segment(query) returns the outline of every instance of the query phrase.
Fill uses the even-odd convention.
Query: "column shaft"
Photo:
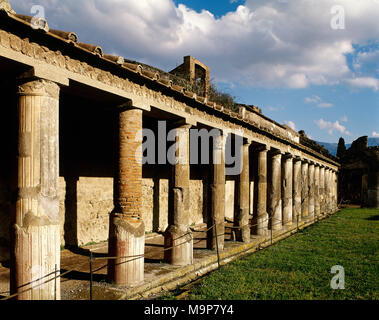
[[[282,154],[277,152],[272,155],[271,168],[272,172],[271,179],[270,204],[269,208],[270,210],[271,226],[272,230],[280,230],[282,227],[282,209],[281,184],[282,186],[281,179],[281,164]]]
[[[315,214],[316,216],[320,216],[320,168],[318,164],[315,168],[314,188],[315,209]]]
[[[320,170],[320,186],[319,190],[320,200],[320,213],[324,215],[326,210],[324,209],[326,208],[325,205],[325,167],[321,167]]]
[[[30,288],[36,288],[19,295],[16,299],[23,300],[53,300],[55,296],[60,300],[60,280],[51,281],[55,276],[55,268],[60,271],[60,232],[58,191],[59,187],[59,86],[52,82],[43,80],[36,80],[20,85],[18,92],[19,141],[18,156],[18,195],[13,223],[12,233],[13,243],[11,271],[11,294],[21,292]]]
[[[220,135],[215,139],[213,149],[213,180],[210,186],[211,190],[211,218],[208,224],[210,228],[216,222],[216,229],[214,228],[208,232],[208,248],[212,250],[216,250],[218,244],[218,249],[222,251],[224,249],[225,217],[225,169],[224,146],[224,136]],[[217,238],[218,242],[216,246],[216,230],[217,228]]]
[[[283,189],[283,225],[292,225],[293,217],[293,162],[292,155],[287,154],[284,158],[283,171],[283,185],[282,183]]]
[[[313,163],[311,163],[310,165],[309,163],[308,176],[308,181],[309,187],[308,185],[309,193],[309,210],[308,215],[310,218],[314,218],[315,208],[314,190],[315,168]]]
[[[193,263],[193,247],[192,234],[189,227],[189,218],[190,196],[189,192],[190,176],[189,153],[189,125],[184,125],[175,129],[176,143],[176,156],[177,162],[173,166],[173,172],[171,186],[172,201],[171,210],[172,217],[168,228],[165,233],[165,248],[174,247],[165,251],[165,261],[174,265],[188,265]]]
[[[304,218],[308,217],[309,211],[309,198],[308,179],[308,164],[307,162],[303,162],[302,165],[302,193],[301,191],[302,197],[302,205],[301,209],[302,213],[302,218]]]
[[[266,236],[268,233],[268,219],[269,219],[267,211],[267,155],[268,151],[267,146],[258,151],[258,170],[257,193],[257,216],[253,223],[257,225],[253,228],[256,230],[255,234],[262,236]]]
[[[119,117],[119,144],[117,168],[114,194],[115,209],[110,216],[109,239],[109,255],[112,257],[120,257],[120,259],[112,260],[108,261],[108,280],[119,285],[135,285],[141,283],[144,279],[144,263],[145,227],[142,218],[142,116],[142,110],[129,108],[120,108]]]
[[[301,168],[301,159],[299,158],[295,158],[293,168],[293,217],[293,222],[301,221],[302,195],[301,193],[302,189]]]
[[[249,143],[242,144],[242,153],[241,151],[242,158],[241,160],[242,170],[238,180],[237,191],[238,197],[238,201],[235,214],[234,225],[241,229],[236,229],[236,237],[237,241],[245,242],[245,243],[250,241],[249,213],[249,207],[250,203],[249,199],[250,191],[249,166]]]

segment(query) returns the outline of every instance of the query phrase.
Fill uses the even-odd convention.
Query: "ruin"
[[[190,75],[189,81],[198,82],[204,94],[197,94],[177,84],[167,75],[122,58],[105,54],[99,46],[81,43],[75,33],[50,29],[46,20],[16,14],[6,0],[0,0],[0,59],[2,104],[1,115],[2,156],[0,162],[0,262],[10,260],[11,294],[18,293],[16,300],[54,299],[54,289],[52,280],[35,288],[31,284],[40,279],[53,279],[55,267],[60,268],[60,250],[62,246],[79,246],[91,242],[109,241],[109,255],[121,258],[108,262],[108,280],[116,284],[133,286],[144,281],[144,245],[146,232],[161,232],[165,238],[165,259],[167,263],[183,266],[193,263],[193,244],[190,226],[203,223],[215,227],[222,236],[226,218],[233,221],[236,241],[248,243],[251,234],[265,236],[270,230],[279,230],[297,221],[325,215],[337,211],[337,178],[340,165],[336,160],[302,143],[300,134],[264,116],[257,107],[240,105],[237,112],[207,99],[210,69],[192,57],[186,57],[183,65],[172,71],[177,75],[181,72]],[[173,164],[158,161],[154,164],[142,164],[143,127],[158,133],[159,121],[166,121],[179,146],[176,151],[186,157],[184,162]],[[221,134],[210,144],[211,158],[220,159],[216,164],[190,164],[190,128],[217,129]],[[243,142],[240,150],[241,170],[239,175],[229,175],[225,152],[240,137]],[[223,250],[225,240],[210,228],[207,234],[208,250]],[[171,147],[156,142],[155,149]],[[251,219],[255,227],[248,227]],[[125,256],[136,257],[129,261]]]
[[[354,141],[349,149],[343,152],[340,159],[342,167],[340,168],[338,197],[342,203],[361,205],[361,207],[366,207],[379,208],[379,147],[368,147],[368,136],[363,136]]]

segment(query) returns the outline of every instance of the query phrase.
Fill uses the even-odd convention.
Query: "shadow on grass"
[[[374,221],[378,221],[379,219],[379,215],[374,215],[376,216],[372,216],[368,218],[365,219],[367,220]]]

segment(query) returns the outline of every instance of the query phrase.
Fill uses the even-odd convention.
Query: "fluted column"
[[[293,214],[292,216],[294,224],[297,220],[301,221],[301,217],[302,197],[302,193],[301,195],[302,187],[301,169],[302,165],[301,159],[300,157],[296,157],[293,162]]]
[[[190,125],[182,125],[175,128],[176,156],[177,162],[173,166],[173,172],[171,184],[171,189],[172,199],[169,226],[165,233],[165,249],[172,247],[174,248],[165,251],[165,261],[174,265],[188,265],[193,263],[193,244],[192,235],[189,224],[190,206],[190,196],[189,192],[190,178],[189,149],[189,131]]]
[[[281,169],[282,153],[279,151],[273,151],[271,161],[271,180],[270,201],[269,208],[270,212],[269,213],[271,220],[271,226],[272,230],[282,230],[282,195],[281,184],[282,186],[281,179]]]
[[[118,150],[115,151],[118,155],[115,175],[114,190],[114,201],[115,209],[110,215],[109,238],[109,255],[112,257],[120,257],[120,259],[113,260],[108,260],[108,280],[113,283],[120,285],[135,285],[141,283],[144,279],[144,263],[145,227],[142,216],[142,110],[126,107],[120,107],[118,116],[119,124]]]
[[[213,146],[213,180],[210,186],[211,190],[211,218],[209,222],[209,227],[216,223],[216,228],[218,229],[212,228],[208,233],[208,248],[212,250],[217,250],[216,239],[216,229],[217,231],[218,249],[222,251],[224,248],[224,239],[225,227],[224,223],[225,219],[225,157],[224,153],[225,141],[224,143],[225,136],[223,136],[221,131],[221,134],[215,138]]]
[[[308,185],[309,193],[309,210],[308,214],[309,218],[314,218],[315,205],[314,192],[314,186],[315,170],[314,163],[310,163],[309,165],[308,172],[308,181],[309,187]]]
[[[319,189],[320,201],[320,212],[323,216],[326,212],[325,199],[325,168],[323,165],[320,169],[320,185]]]
[[[282,194],[283,202],[283,225],[288,226],[292,225],[293,217],[293,160],[291,154],[287,153],[283,158],[283,176],[282,185],[283,191],[282,189],[283,196]]]
[[[309,198],[308,179],[308,162],[307,160],[303,160],[302,167],[302,209],[301,207],[302,214],[302,218],[307,218],[309,213]]]
[[[314,182],[314,192],[315,210],[315,214],[317,217],[320,216],[320,167],[317,163],[315,167]]]
[[[256,234],[262,236],[266,236],[268,233],[268,223],[267,200],[267,156],[269,148],[267,146],[263,146],[258,149],[258,170],[257,193],[257,216],[254,220],[254,224],[256,224]]]
[[[236,232],[236,240],[242,242],[248,243],[250,240],[249,213],[250,197],[249,198],[250,192],[249,165],[249,152],[250,142],[244,141],[241,154],[242,157],[241,162],[242,168],[238,181],[237,189],[238,199],[237,197],[238,202],[236,208],[234,223],[234,226],[237,227]]]
[[[22,84],[18,88],[18,188],[15,215],[12,219],[12,230],[13,246],[11,256],[12,262],[10,271],[11,275],[11,294],[23,292],[15,299],[24,300],[53,300],[55,296],[60,300],[60,280],[52,281],[55,276],[55,268],[60,271],[60,232],[58,188],[59,187],[59,86],[51,81],[41,80],[33,80]]]

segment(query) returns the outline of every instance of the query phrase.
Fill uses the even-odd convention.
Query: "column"
[[[301,219],[302,196],[301,192],[302,190],[302,185],[301,170],[302,164],[301,159],[300,157],[296,157],[294,158],[293,167],[293,213],[292,217],[294,223],[297,223],[297,219],[300,223]]]
[[[325,170],[325,202],[326,212],[327,214],[331,213],[331,208],[330,189],[331,191],[330,184],[330,170],[331,169],[327,168]]]
[[[308,195],[309,197],[308,180],[308,162],[307,160],[303,160],[302,165],[302,193],[302,205],[301,209],[302,213],[302,218],[307,218],[309,213],[309,200]]]
[[[208,249],[212,250],[216,250],[218,244],[218,248],[221,252],[224,248],[225,218],[225,165],[224,146],[225,147],[223,132],[215,138],[213,145],[213,173],[212,182],[210,186],[211,190],[211,218],[209,223],[209,227],[215,223],[216,223],[217,233],[218,237],[217,238],[218,242],[216,243],[215,227],[208,232]]]
[[[320,201],[320,212],[323,216],[326,212],[325,201],[325,167],[323,166],[321,166],[320,171],[320,185],[319,189]]]
[[[309,165],[308,172],[308,179],[309,199],[309,210],[308,214],[309,218],[313,219],[314,217],[315,206],[314,191],[314,187],[315,169],[314,164],[312,161]]]
[[[283,197],[283,225],[288,226],[292,225],[293,217],[293,162],[292,155],[288,153],[283,156],[283,178],[282,185],[283,191],[282,189]]]
[[[144,263],[145,227],[142,217],[142,110],[126,107],[119,107],[119,139],[118,154],[114,185],[114,204],[115,208],[110,216],[109,239],[109,256],[114,257],[120,257],[120,259],[112,260],[108,260],[108,280],[118,285],[127,285],[131,286],[141,283],[144,279]]]
[[[10,285],[12,294],[35,288],[19,295],[16,299],[23,300],[53,300],[55,295],[60,300],[60,280],[57,279],[56,283],[52,280],[55,276],[55,268],[60,271],[60,236],[59,203],[58,191],[59,187],[59,97],[60,89],[58,85],[50,81],[42,80],[34,80],[21,84],[18,88],[18,118],[19,124],[18,135],[18,186],[15,215],[12,219],[12,234],[13,242]]]
[[[271,164],[271,168],[272,172],[271,179],[270,202],[269,207],[270,212],[269,212],[271,220],[271,226],[272,230],[282,230],[282,206],[281,187],[282,183],[281,182],[281,164],[282,156],[281,151],[277,150],[272,153]]]
[[[253,223],[258,226],[254,227],[257,235],[262,236],[266,236],[268,233],[268,218],[269,220],[267,209],[267,154],[269,149],[268,146],[263,146],[258,150],[258,168],[257,191],[257,216]]]
[[[181,125],[174,129],[176,146],[175,157],[177,161],[173,166],[171,185],[171,206],[169,220],[169,226],[164,235],[165,237],[164,245],[166,249],[173,247],[172,249],[164,251],[165,261],[174,265],[188,265],[193,263],[193,245],[192,234],[190,230],[189,221],[190,193],[189,195],[190,175],[189,152],[189,131],[190,125]]]
[[[241,172],[238,181],[237,189],[238,201],[236,208],[235,216],[234,221],[234,226],[240,228],[236,230],[236,240],[238,241],[247,243],[250,242],[249,210],[250,201],[250,190],[249,167],[249,152],[250,142],[244,141],[242,148],[241,157],[242,155],[241,164]]]
[[[320,216],[320,168],[319,164],[316,164],[315,167],[314,187],[315,214],[317,217]]]

